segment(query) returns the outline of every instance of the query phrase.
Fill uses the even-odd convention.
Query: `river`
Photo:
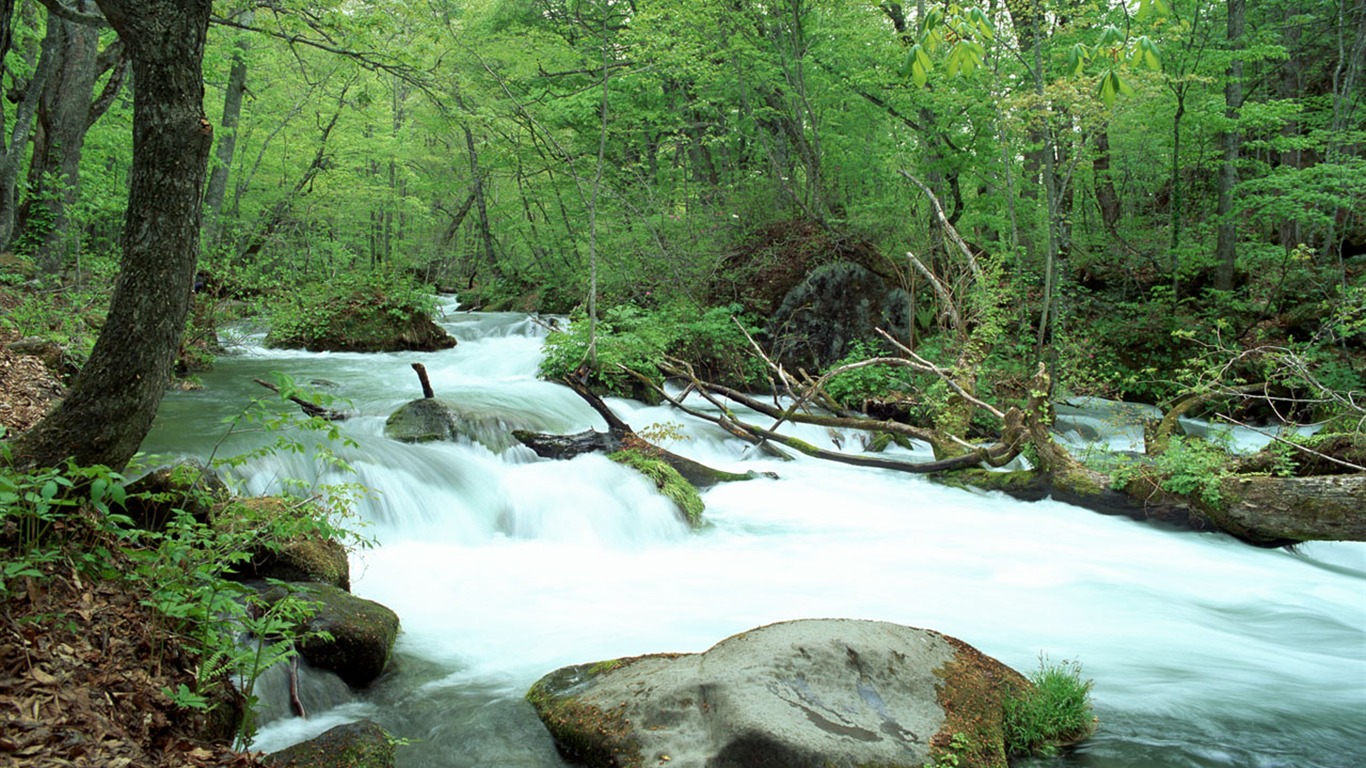
[[[271,492],[287,476],[310,483],[358,482],[372,491],[356,508],[376,546],[352,554],[353,592],[397,610],[403,625],[391,671],[368,690],[353,694],[323,672],[304,676],[309,719],[284,714],[276,680],[261,683],[269,708],[253,749],[275,750],[363,716],[376,720],[403,741],[398,764],[409,768],[547,768],[566,765],[522,696],[532,681],[563,665],[646,653],[701,651],[731,634],[774,621],[810,617],[872,618],[947,632],[1026,673],[1042,658],[1079,661],[1093,688],[1100,730],[1070,756],[1035,764],[1121,768],[1358,768],[1366,763],[1366,544],[1312,543],[1293,551],[1256,549],[1218,534],[1181,532],[1053,502],[1023,503],[1001,496],[943,488],[917,476],[802,459],[786,463],[752,454],[750,447],[671,410],[616,399],[611,404],[631,425],[678,424],[670,449],[724,469],[773,471],[781,477],[720,485],[704,492],[707,525],[693,532],[643,479],[597,455],[559,462],[538,459],[519,446],[496,451],[477,443],[404,445],[381,436],[386,415],[421,392],[409,363],[425,363],[438,397],[499,412],[507,423],[557,433],[604,426],[569,389],[534,379],[545,329],[526,315],[457,312],[450,304],[443,325],[461,341],[454,350],[422,354],[328,354],[267,350],[248,337],[203,378],[203,390],[168,394],[143,450],[153,455],[219,456],[261,443],[258,433],[226,431],[225,422],[266,391],[251,381],[277,370],[348,399],[358,415],[340,425],[357,446],[338,449],[357,472],[349,477],[306,455],[285,454],[252,461],[237,472],[251,492]],[[828,447],[858,445],[855,436],[797,427],[803,439]]]

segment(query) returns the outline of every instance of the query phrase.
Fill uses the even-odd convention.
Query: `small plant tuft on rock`
[[[1084,740],[1094,731],[1096,724],[1089,697],[1094,681],[1083,680],[1080,662],[1066,660],[1054,665],[1041,655],[1039,669],[1029,675],[1032,686],[1004,700],[1004,736],[1007,755],[1016,756],[1052,756],[1061,748]]]

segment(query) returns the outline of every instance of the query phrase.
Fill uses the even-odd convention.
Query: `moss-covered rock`
[[[262,761],[272,768],[392,768],[395,764],[395,746],[392,738],[380,725],[368,720],[337,726],[312,739],[266,755]]]
[[[274,579],[297,582],[314,582],[349,590],[349,559],[346,549],[339,541],[314,534],[298,533],[282,540],[269,535],[257,539],[251,546],[248,560],[234,566],[230,576],[238,580],[255,580]],[[235,499],[216,508],[213,513],[213,526],[222,533],[248,532],[289,531],[299,513],[294,507],[299,501],[277,497],[249,497]]]
[[[292,302],[273,308],[272,327],[266,341],[267,346],[286,348],[302,348],[312,351],[382,352],[387,351],[434,351],[455,346],[456,340],[439,327],[431,318],[432,305],[429,297],[412,284],[383,275],[372,275],[315,287]]]
[[[407,403],[395,410],[386,421],[384,433],[387,438],[410,443],[465,439],[478,443],[498,453],[518,443],[514,432],[531,426],[531,420],[524,414],[511,409],[488,406],[466,406],[437,398],[422,398]]]
[[[364,687],[378,678],[388,664],[400,625],[399,618],[394,611],[376,602],[357,597],[339,588],[321,584],[290,583],[287,589],[304,599],[318,602],[318,611],[301,630],[312,635],[298,646],[301,656],[315,667],[334,672],[351,687]],[[327,633],[331,638],[320,637],[317,633]]]
[[[198,521],[205,524],[212,518],[214,506],[223,504],[230,496],[228,488],[215,472],[197,460],[185,460],[172,465],[156,468],[126,486],[127,497],[123,512],[142,530],[162,531],[180,509]]]
[[[705,506],[696,487],[665,461],[640,449],[629,448],[610,454],[608,458],[636,470],[653,482],[662,495],[672,501],[686,521],[693,527],[701,526]]]

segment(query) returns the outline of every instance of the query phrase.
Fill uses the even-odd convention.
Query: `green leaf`
[[[1124,42],[1124,34],[1114,25],[1107,25],[1102,31],[1098,43],[1099,46],[1113,45]]]
[[[933,64],[930,58],[922,46],[918,44],[912,47],[908,55],[908,60],[910,64],[910,74],[913,81],[918,87],[923,87],[926,83]]]
[[[1131,65],[1145,67],[1154,71],[1161,71],[1160,49],[1148,36],[1139,36],[1130,61]]]
[[[1120,77],[1118,72],[1113,69],[1108,69],[1101,77],[1099,92],[1100,97],[1107,107],[1113,107],[1118,95],[1133,96],[1135,92],[1131,85]]]
[[[1068,67],[1072,77],[1077,77],[1081,75],[1085,65],[1089,58],[1089,52],[1085,45],[1078,43],[1072,47],[1069,53],[1068,62]]]
[[[975,7],[969,12],[969,18],[976,27],[980,35],[987,40],[994,40],[995,34],[994,26],[989,18],[981,8]]]

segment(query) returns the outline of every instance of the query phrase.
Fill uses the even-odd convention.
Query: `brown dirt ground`
[[[205,738],[211,717],[177,707],[162,690],[193,683],[194,661],[142,599],[135,584],[123,580],[101,581],[82,577],[72,560],[99,545],[98,535],[67,519],[52,533],[72,545],[72,551],[38,567],[44,575],[4,580],[9,592],[0,591],[0,768],[64,768],[71,766],[110,768],[248,767],[260,765],[257,755],[233,752],[225,739]],[[35,357],[10,353],[2,346],[13,338],[0,337],[0,421],[11,436],[32,426],[64,390],[55,375]],[[0,563],[16,563],[17,525],[10,521],[0,523]]]

